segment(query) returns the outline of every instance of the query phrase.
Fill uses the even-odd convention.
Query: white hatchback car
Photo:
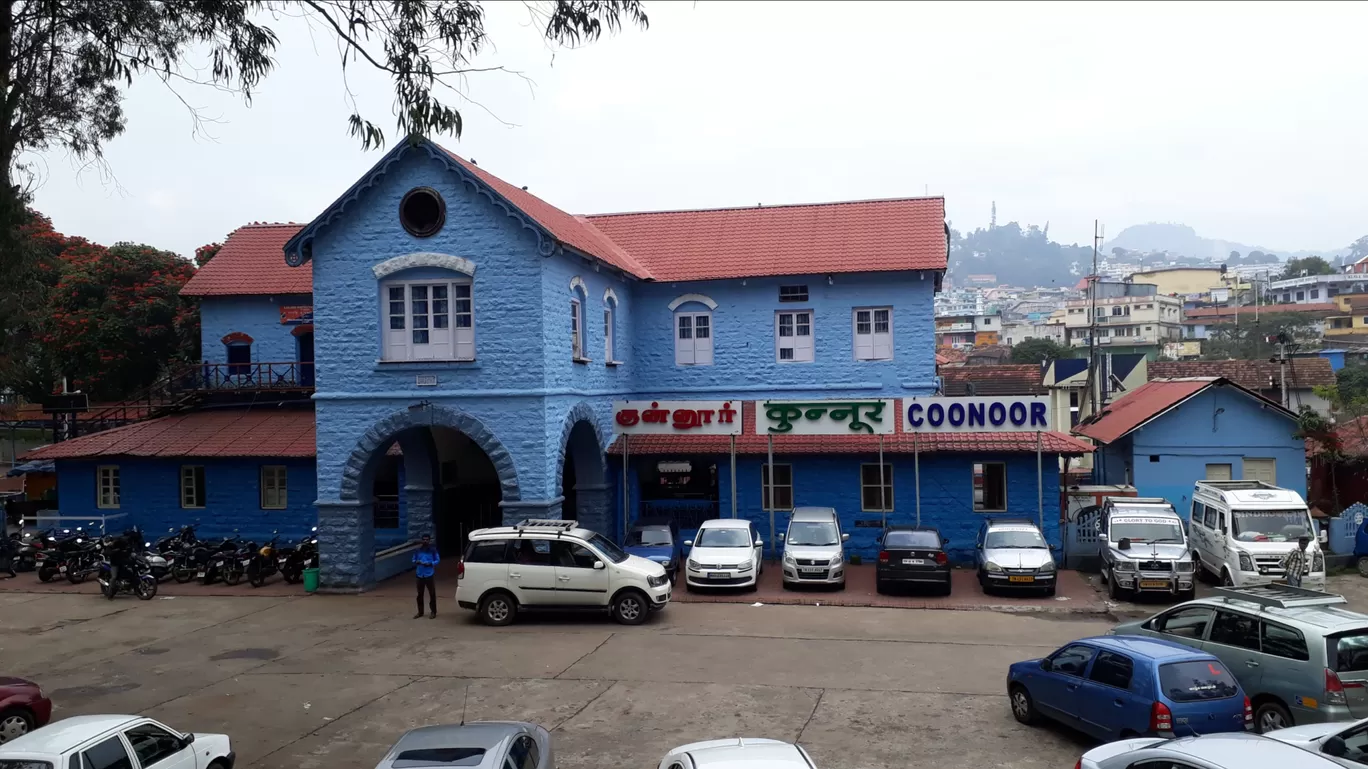
[[[235,759],[228,736],[221,734],[182,734],[152,719],[129,715],[88,715],[59,720],[0,746],[0,766],[21,766],[27,769],[46,769],[124,767],[136,769],[232,769]]]
[[[694,539],[685,541],[684,545],[689,548],[686,562],[685,579],[686,589],[697,587],[739,587],[755,589],[763,569],[763,543],[755,529],[753,522],[742,519],[713,519],[702,523]]]
[[[456,599],[460,607],[477,611],[487,625],[508,625],[521,610],[606,610],[621,624],[641,624],[651,612],[665,607],[671,596],[671,585],[662,564],[624,552],[619,546],[598,533],[578,527],[573,520],[526,520],[514,526],[480,529],[469,533],[470,543],[459,566]]]
[[[659,769],[734,769],[763,767],[767,769],[815,769],[815,765],[804,749],[797,745],[771,739],[755,738],[734,738],[692,743],[677,747],[668,752],[659,764]]]

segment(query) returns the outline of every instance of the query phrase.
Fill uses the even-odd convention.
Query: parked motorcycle
[[[48,537],[38,565],[38,577],[41,582],[49,582],[58,577],[65,575],[70,561],[78,555],[86,543],[86,534],[81,526],[74,530],[64,529],[59,533]]]
[[[103,559],[104,541],[83,537],[78,537],[72,543],[78,547],[73,551],[69,552],[65,561],[59,565],[59,572],[63,574],[71,584],[82,584],[88,577],[98,573],[100,563]]]
[[[287,557],[278,547],[279,536],[278,531],[273,531],[273,538],[262,547],[250,558],[246,571],[249,582],[254,588],[261,587],[269,577],[279,572],[283,559]]]
[[[280,570],[285,581],[290,584],[296,584],[302,580],[303,570],[307,568],[316,568],[318,564],[317,544],[316,525],[308,535],[301,539],[295,548],[283,548],[278,555],[280,562]]]
[[[233,551],[224,553],[225,559],[222,566],[222,578],[226,585],[234,586],[240,583],[247,574],[247,570],[253,559],[258,553],[259,549],[255,541],[239,541],[237,549]]]
[[[100,562],[98,579],[102,592],[108,600],[113,600],[120,591],[133,593],[141,600],[149,600],[157,594],[158,582],[152,575],[150,567],[143,555],[133,555],[130,559],[131,566],[118,569],[117,577],[111,578],[114,573],[110,561],[106,558]]]
[[[25,520],[20,518],[19,525],[19,530],[10,535],[12,552],[12,566],[16,572],[25,572],[34,571],[38,568],[39,555],[45,548],[46,539],[54,533],[53,528],[44,531],[24,530]]]
[[[196,577],[205,585],[209,585],[223,577],[228,560],[234,556],[240,544],[240,540],[235,532],[234,537],[226,538],[216,545],[212,546],[197,547],[193,552],[196,568]]]

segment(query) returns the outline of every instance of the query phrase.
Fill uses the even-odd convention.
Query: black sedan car
[[[880,549],[876,571],[876,588],[881,594],[893,585],[932,585],[938,587],[942,595],[950,595],[952,587],[951,569],[945,548],[950,542],[941,537],[939,531],[933,527],[891,526],[883,531],[879,538]]]

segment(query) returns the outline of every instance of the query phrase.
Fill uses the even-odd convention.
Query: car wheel
[[[953,581],[951,576],[947,575],[945,582],[941,589],[943,596],[951,596],[953,589]]]
[[[1223,569],[1220,582],[1223,587],[1234,587],[1234,583],[1232,578],[1228,569]]]
[[[1368,577],[1368,556],[1360,557],[1357,561],[1357,567],[1361,576]]]
[[[618,623],[625,625],[638,625],[646,621],[649,610],[649,603],[643,595],[635,590],[625,590],[616,596],[611,607],[611,614]]]
[[[28,733],[35,728],[35,722],[31,713],[25,709],[19,708],[12,708],[0,712],[0,746]]]
[[[876,593],[881,594],[886,593],[888,586],[886,581],[876,578]]]
[[[1195,588],[1183,591],[1179,591],[1177,595],[1179,602],[1186,602],[1194,600],[1196,597],[1196,589]]]
[[[1120,600],[1122,597],[1121,591],[1114,577],[1114,572],[1109,572],[1106,580],[1108,585],[1108,596],[1112,601]]]
[[[1254,714],[1255,727],[1257,732],[1264,733],[1278,729],[1290,727],[1294,725],[1290,712],[1283,706],[1275,702],[1265,702],[1258,706]]]
[[[1037,721],[1037,716],[1031,696],[1024,686],[1017,684],[1009,688],[1009,698],[1015,719],[1022,724],[1031,725]]]
[[[501,592],[486,596],[482,601],[479,608],[479,616],[485,624],[493,626],[504,626],[510,624],[516,615],[517,609],[516,603],[510,595]]]
[[[1057,589],[1057,584],[1052,584],[1044,590],[1044,595],[1047,597],[1055,597]]]

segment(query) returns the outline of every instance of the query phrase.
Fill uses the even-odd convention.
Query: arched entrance
[[[464,412],[444,406],[422,403],[392,414],[375,424],[355,445],[343,467],[338,502],[319,504],[322,584],[334,588],[363,587],[390,574],[376,574],[376,554],[388,548],[415,540],[424,534],[431,534],[447,556],[456,556],[470,529],[500,524],[500,504],[520,501],[521,493],[512,456],[480,420]]]
[[[561,474],[562,518],[577,520],[581,526],[597,531],[611,537],[615,536],[614,520],[609,511],[609,491],[603,445],[598,432],[594,413],[587,403],[580,402],[567,415],[563,428]]]

